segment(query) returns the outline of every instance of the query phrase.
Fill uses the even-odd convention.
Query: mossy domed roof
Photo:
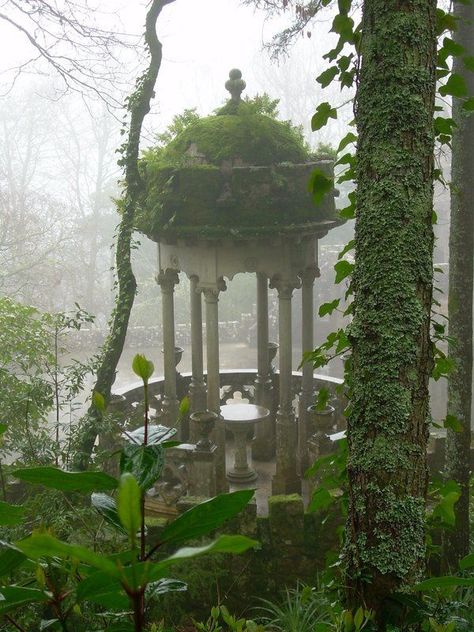
[[[277,164],[285,162],[300,163],[308,160],[308,151],[292,129],[287,125],[265,115],[255,113],[249,105],[242,101],[233,113],[226,113],[225,108],[216,115],[197,120],[177,136],[165,149],[161,157],[164,162],[180,164],[193,157],[208,164],[219,166],[225,161],[240,161],[244,164],[257,166]]]
[[[307,189],[307,182],[315,164],[301,135],[291,124],[257,112],[249,102],[241,101],[240,95],[245,85],[239,70],[231,70],[226,86],[232,97],[215,115],[203,118],[197,117],[166,145],[148,153],[143,165],[147,189],[145,203],[137,218],[137,228],[158,242],[162,234],[184,235],[197,233],[216,237],[224,233],[243,234],[279,231],[283,229],[335,218],[334,196],[328,194],[320,207],[316,208]],[[317,166],[331,177],[333,166],[331,160],[318,161]]]

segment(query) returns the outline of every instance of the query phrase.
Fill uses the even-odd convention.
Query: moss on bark
[[[348,420],[350,501],[345,554],[349,600],[353,606],[365,605],[377,611],[381,630],[383,602],[397,588],[416,579],[424,566],[424,518],[427,477],[426,455],[429,407],[428,382],[432,367],[432,351],[429,331],[432,288],[433,120],[436,50],[435,21],[436,0],[365,0],[363,8],[362,60],[357,97],[356,121],[359,133],[357,164],[356,262],[353,280],[355,309],[350,331],[352,354],[351,406]]]

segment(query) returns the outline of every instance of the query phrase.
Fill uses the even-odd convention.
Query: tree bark
[[[455,506],[455,528],[445,533],[443,562],[449,567],[457,570],[459,559],[469,553],[469,499],[472,381],[472,331],[474,244],[474,118],[471,112],[467,113],[462,107],[463,100],[453,99],[452,117],[458,126],[453,131],[451,177],[451,218],[449,248],[449,299],[448,304],[450,341],[449,346],[449,355],[454,361],[454,368],[449,376],[448,389],[448,414],[455,416],[462,426],[460,433],[448,428],[446,451],[446,477],[459,483],[462,495]],[[474,55],[474,3],[464,4],[458,1],[454,3],[454,14],[457,20],[457,29],[454,34],[455,41],[465,48],[463,55]],[[465,69],[462,57],[454,57],[453,72],[463,76],[467,84],[469,96],[474,96],[474,72]]]
[[[124,168],[124,193],[119,205],[122,215],[117,237],[116,254],[116,266],[118,290],[110,327],[110,332],[103,347],[94,390],[102,395],[107,406],[110,399],[111,391],[116,375],[116,369],[122,353],[136,290],[136,281],[131,264],[131,242],[134,226],[135,211],[144,191],[142,179],[140,175],[138,163],[141,133],[143,122],[150,109],[150,103],[154,95],[155,85],[162,59],[162,46],[156,34],[156,26],[157,20],[164,6],[175,0],[153,0],[146,16],[145,40],[150,56],[149,67],[137,81],[135,89],[126,104],[130,115],[128,139],[123,149],[123,157],[120,163]],[[95,440],[100,429],[102,414],[93,403],[89,408],[80,432],[74,466],[84,470],[89,463]]]
[[[348,443],[349,507],[345,556],[346,582],[351,607],[364,606],[375,611],[379,630],[385,630],[383,604],[394,590],[417,579],[424,566],[425,548],[425,504],[428,475],[426,455],[429,407],[428,383],[432,368],[432,349],[430,335],[433,233],[432,225],[435,75],[436,65],[436,0],[364,0],[360,71],[356,103],[356,119],[359,135],[357,154],[357,195],[355,267],[353,281],[355,311],[349,334],[352,346],[351,404],[348,419]]]

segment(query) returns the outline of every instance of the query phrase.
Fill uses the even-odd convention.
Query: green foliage
[[[32,307],[21,305],[5,297],[0,297],[0,421],[7,429],[0,449],[3,455],[13,456],[17,462],[32,463],[66,460],[68,455],[68,442],[59,440],[59,427],[64,409],[69,412],[74,399],[82,387],[84,380],[92,365],[74,361],[64,367],[60,362],[59,354],[65,351],[64,340],[69,331],[79,329],[86,323],[91,322],[92,318],[78,306],[73,313],[44,314]],[[47,418],[53,410],[56,414],[56,425],[53,431],[48,427]]]
[[[18,582],[1,589],[0,613],[16,611],[27,604],[44,604],[56,614],[55,620],[41,622],[42,630],[50,625],[77,625],[83,615],[83,605],[93,604],[109,630],[128,629],[137,632],[144,630],[147,609],[150,603],[161,595],[186,589],[182,581],[167,578],[170,568],[185,560],[206,554],[241,553],[257,545],[255,541],[243,536],[223,535],[208,543],[180,548],[156,561],[155,556],[165,541],[169,547],[183,544],[187,540],[203,537],[238,513],[252,497],[253,491],[243,491],[216,497],[182,515],[164,529],[162,540],[150,548],[147,544],[144,509],[144,491],[155,483],[161,472],[164,451],[174,430],[159,426],[149,426],[147,405],[145,405],[144,427],[124,436],[128,443],[122,455],[120,482],[103,472],[69,472],[49,467],[23,468],[15,471],[14,475],[21,480],[70,494],[74,492],[87,495],[91,492],[119,489],[116,498],[100,493],[94,493],[91,499],[92,505],[121,538],[126,532],[129,542],[128,548],[124,545],[112,556],[79,543],[62,541],[44,529],[37,530],[4,549],[0,556],[0,571],[6,576],[21,567],[33,569],[26,589]],[[134,362],[134,367],[141,376],[145,392],[152,369],[152,364],[141,355]],[[16,524],[21,518],[22,508],[2,503],[0,508],[9,512],[8,524]]]
[[[220,606],[216,606],[211,609],[211,613],[208,619],[205,623],[199,622],[194,622],[196,630],[200,632],[222,632],[226,631],[233,632],[264,632],[265,628],[254,621],[245,619],[238,619],[229,613],[228,609],[222,605]]]

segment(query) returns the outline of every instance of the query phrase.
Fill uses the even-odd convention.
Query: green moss
[[[307,149],[290,126],[260,114],[245,114],[237,116],[230,114],[202,118],[190,125],[160,152],[159,161],[162,166],[169,165],[179,166],[195,162],[188,151],[192,145],[196,145],[198,153],[204,155],[206,163],[220,166],[223,161],[240,158],[245,164],[260,165],[269,165],[284,162],[303,162],[308,159]],[[241,103],[238,107],[243,108],[246,104]]]

